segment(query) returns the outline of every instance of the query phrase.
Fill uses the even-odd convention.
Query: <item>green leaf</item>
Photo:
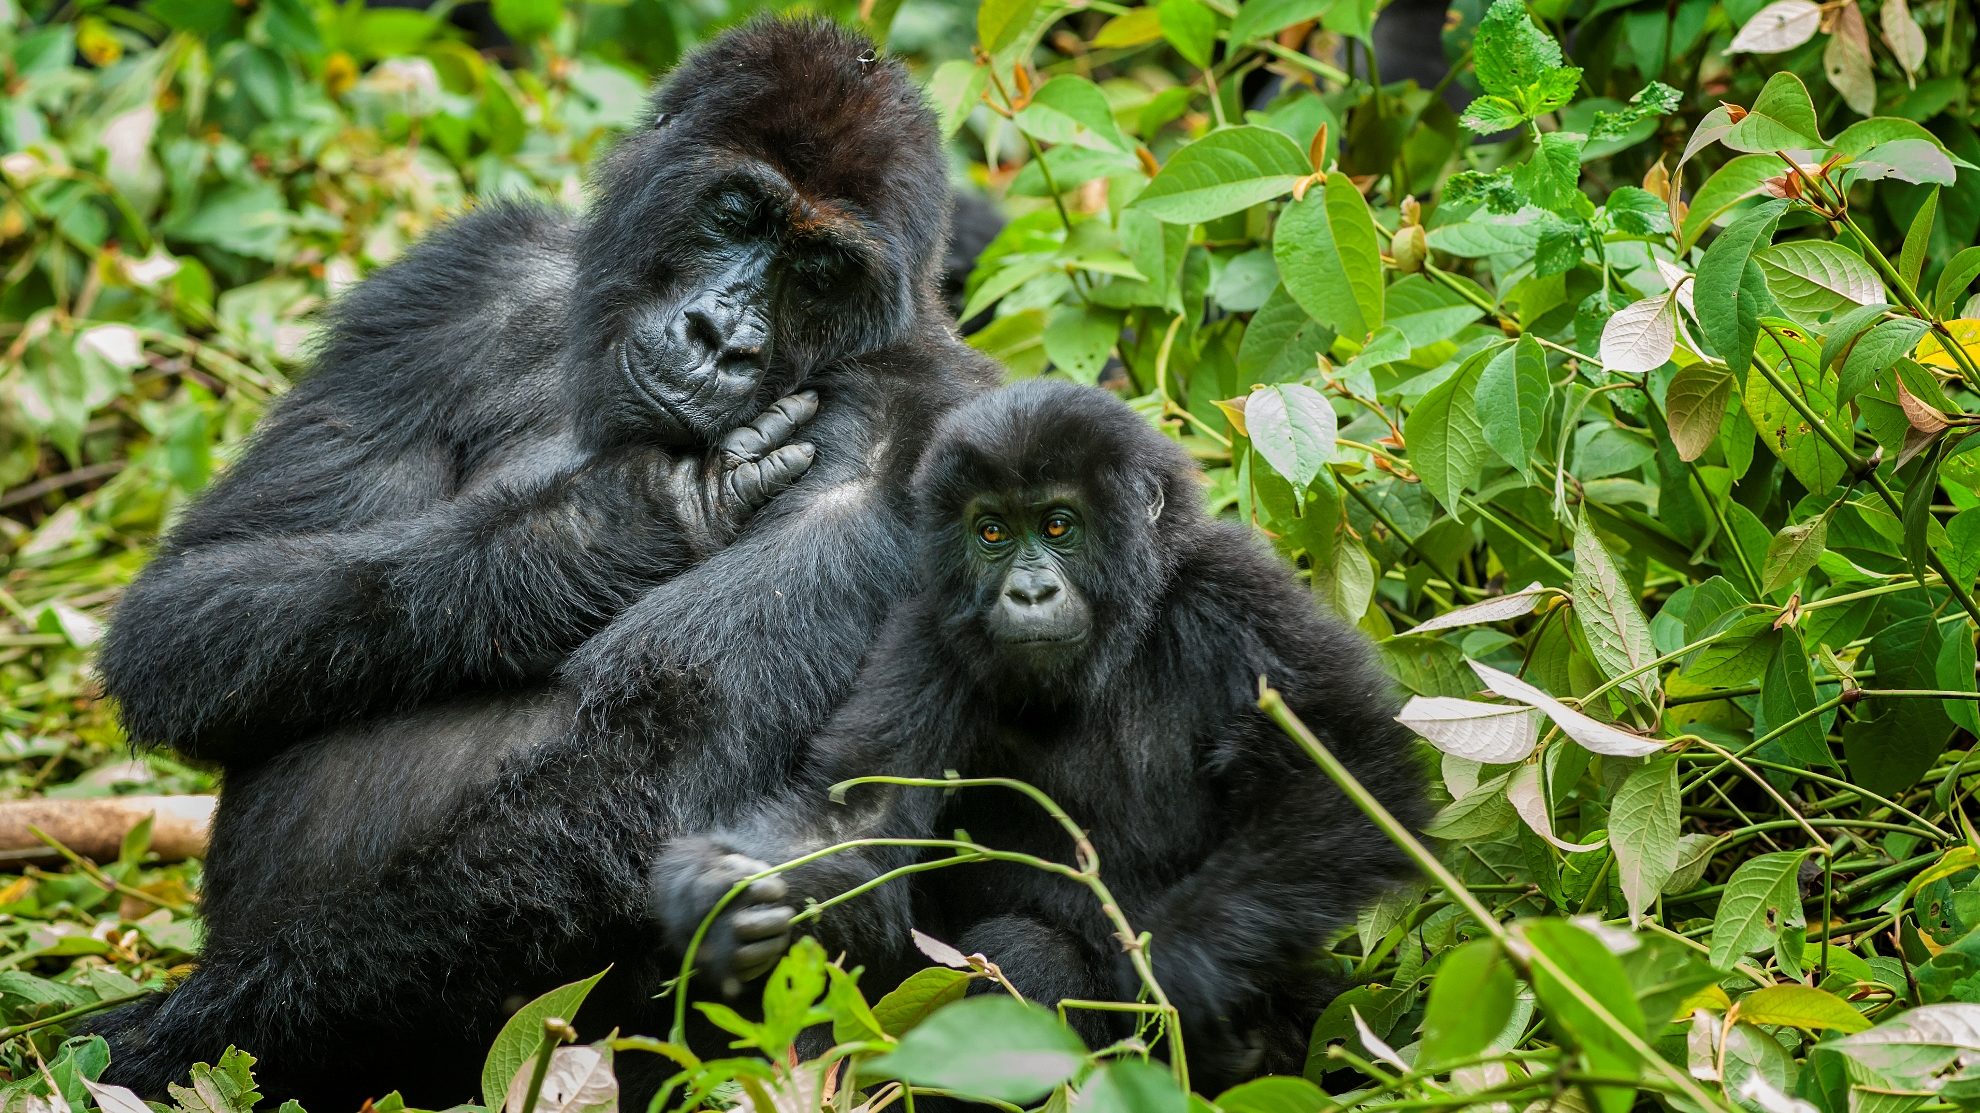
[[[1079,1088],[1077,1107],[1081,1113],[1188,1113],[1191,1103],[1188,1095],[1180,1088],[1171,1072],[1144,1059],[1123,1057],[1106,1060],[1088,1076]]]
[[[1315,319],[1329,323],[1340,335],[1358,343],[1383,324],[1385,305],[1379,242],[1368,204],[1344,173],[1330,174],[1322,189],[1310,191],[1305,200],[1289,204],[1281,213],[1274,238],[1274,252],[1286,290]]]
[[[548,35],[556,29],[562,8],[555,0],[493,0],[490,11],[498,26],[507,34],[519,42],[528,42]]]
[[[1333,454],[1338,427],[1337,415],[1327,399],[1311,387],[1298,383],[1266,386],[1250,394],[1245,409],[1245,425],[1254,448],[1274,470],[1300,491],[1312,484]]]
[[[1693,197],[1680,226],[1680,249],[1688,251],[1717,220],[1740,202],[1761,192],[1763,182],[1782,172],[1782,165],[1774,155],[1748,154],[1731,159],[1709,176]]]
[[[1545,354],[1533,336],[1523,334],[1513,346],[1500,347],[1482,370],[1474,395],[1485,441],[1495,454],[1531,482],[1533,458],[1543,434],[1551,389]]]
[[[1842,999],[1822,989],[1800,984],[1779,984],[1760,988],[1739,999],[1737,1006],[1739,1019],[1756,1024],[1784,1025],[1815,1031],[1860,1032],[1872,1027],[1868,1019]]]
[[[1756,251],[1754,258],[1760,265],[1774,298],[1788,314],[1802,320],[1881,302],[1887,297],[1882,283],[1863,257],[1830,241],[1800,240],[1771,245]]]
[[[1833,422],[1838,406],[1818,369],[1819,350],[1798,326],[1771,318],[1763,324],[1741,396],[1760,438],[1785,464],[1798,481],[1811,492],[1828,492],[1846,472],[1845,461],[1815,432],[1811,423],[1762,373],[1761,367],[1771,368],[1817,415]],[[1702,289],[1699,303],[1702,311],[1704,303]]]
[[[1632,925],[1639,925],[1677,867],[1680,808],[1680,796],[1676,758],[1661,756],[1630,772],[1616,791],[1610,808],[1609,842],[1616,858],[1617,878],[1628,905]]]
[[[1247,383],[1269,383],[1295,380],[1316,373],[1318,365],[1317,357],[1332,347],[1335,335],[1330,327],[1317,321],[1280,285],[1272,293],[1247,326],[1237,354],[1240,381]]]
[[[1538,85],[1547,74],[1562,67],[1563,58],[1559,47],[1552,37],[1535,25],[1522,0],[1495,0],[1479,23],[1473,47],[1474,64],[1479,82],[1487,93],[1514,100],[1531,87]]]
[[[1243,1083],[1226,1090],[1215,1099],[1214,1105],[1224,1113],[1319,1113],[1333,1106],[1333,1102],[1313,1083],[1303,1078],[1280,1076],[1267,1076]]]
[[[1897,268],[1899,274],[1910,287],[1918,287],[1924,258],[1927,251],[1938,207],[1939,189],[1935,188],[1927,193],[1923,203],[1913,218],[1903,242]]]
[[[965,1096],[1028,1105],[1070,1079],[1084,1064],[1087,1052],[1079,1037],[1059,1023],[1047,1009],[999,993],[968,998],[942,1009],[905,1034],[896,1050],[869,1062],[864,1073],[957,1092]]]
[[[1502,97],[1487,95],[1473,100],[1460,117],[1460,124],[1477,134],[1487,135],[1519,127],[1527,118],[1517,105]]]
[[[1012,45],[1031,22],[1040,4],[1040,0],[982,0],[977,13],[978,41],[987,53],[995,54]]]
[[[1108,20],[1094,37],[1092,45],[1104,49],[1133,48],[1155,42],[1162,38],[1158,9],[1151,7],[1131,9]]]
[[[1613,678],[1646,666],[1659,656],[1635,593],[1596,534],[1583,511],[1576,523],[1574,543],[1574,566],[1570,589],[1573,600],[1573,614],[1603,675]],[[1646,702],[1654,702],[1658,681],[1657,671],[1651,668],[1623,684],[1623,688],[1640,694]]]
[[[1171,224],[1200,223],[1233,213],[1288,193],[1299,179],[1310,172],[1305,153],[1283,132],[1260,126],[1247,125],[1216,130],[1177,151],[1131,205]]]
[[[1229,35],[1232,44],[1243,44],[1264,39],[1283,29],[1308,20],[1317,19],[1335,4],[1337,0],[1245,0],[1232,22]]]
[[[1734,610],[1714,624],[1717,640],[1696,652],[1680,671],[1684,679],[1694,684],[1717,687],[1741,685],[1760,678],[1775,654],[1779,638],[1773,627],[1776,617],[1770,613],[1747,614]]]
[[[1839,404],[1851,401],[1883,371],[1910,352],[1929,327],[1928,323],[1917,318],[1903,317],[1880,321],[1866,332],[1861,332],[1862,324],[1879,317],[1889,306],[1865,306],[1863,316],[1853,313],[1837,320],[1837,327],[1824,342],[1820,358],[1825,369],[1832,360],[1832,353],[1848,352],[1839,371],[1836,399]],[[1852,328],[1860,332],[1852,344],[1849,333]]]
[[[1587,204],[1578,189],[1582,153],[1586,140],[1585,136],[1569,132],[1546,132],[1539,137],[1535,150],[1529,160],[1513,170],[1512,183],[1527,194],[1534,204],[1564,216],[1578,216],[1575,206]]]
[[[1864,1032],[1853,1034],[1826,1046],[1877,1073],[1886,1087],[1937,1093],[1951,1080],[1970,1082],[1977,1074],[1975,1064],[1980,1062],[1980,1006],[1962,1003],[1925,1005],[1904,1012]]]
[[[1424,826],[1424,833],[1436,838],[1451,840],[1472,840],[1489,838],[1505,830],[1514,820],[1516,814],[1506,792],[1512,775],[1508,773],[1483,781],[1439,810]]]
[[[1732,374],[1716,364],[1696,363],[1680,369],[1672,378],[1666,392],[1666,418],[1672,441],[1682,460],[1697,460],[1717,439],[1731,395]]]
[[[1055,366],[1077,379],[1093,381],[1104,367],[1119,338],[1124,316],[1121,312],[1074,305],[1059,305],[1052,310],[1042,337],[1045,353]]]
[[[1061,75],[1051,79],[1036,91],[1030,103],[1015,115],[1014,121],[1021,130],[1041,141],[1132,153],[1134,147],[1121,133],[1105,94],[1092,81],[1072,75]]]
[[[1936,288],[1934,306],[1942,316],[1951,316],[1956,311],[1959,300],[1976,277],[1980,277],[1980,246],[1966,247],[1953,257],[1941,273]]]
[[[1471,356],[1451,377],[1427,392],[1408,414],[1403,427],[1410,461],[1428,491],[1456,517],[1459,513],[1461,495],[1476,483],[1489,450],[1484,437],[1484,429],[1474,401],[1475,388],[1492,353],[1491,348]]]
[[[1805,922],[1799,894],[1798,871],[1807,849],[1763,854],[1742,863],[1729,880],[1714,921],[1710,946],[1710,963],[1721,970],[1729,969],[1741,958],[1771,946],[1783,928],[1804,926]]]
[[[1198,0],[1159,0],[1158,17],[1163,35],[1183,58],[1198,69],[1207,69],[1210,65],[1215,47],[1217,15]]]
[[[1783,69],[1774,73],[1749,111],[1720,141],[1730,149],[1752,153],[1769,153],[1779,150],[1818,150],[1827,146],[1821,138],[1813,103],[1803,82],[1793,72]]]
[[[517,1010],[503,1025],[490,1048],[481,1075],[481,1087],[484,1103],[488,1109],[501,1109],[512,1081],[523,1064],[534,1057],[544,1037],[544,1021],[553,1017],[573,1021],[580,1006],[606,972],[602,971],[589,978],[550,990]]]
[[[1619,1078],[1633,1077],[1639,1068],[1638,1058],[1627,1042],[1606,1023],[1589,1000],[1625,1029],[1642,1038],[1646,1019],[1623,964],[1594,935],[1563,919],[1523,921],[1520,927],[1537,958],[1532,963],[1532,981],[1550,1029],[1566,1045],[1580,1049],[1596,1074]],[[1628,1087],[1590,1087],[1602,1113],[1627,1113],[1633,1103],[1634,1091]]]
[[[1479,939],[1447,952],[1430,983],[1428,1002],[1422,1023],[1423,1037],[1417,1060],[1426,1066],[1469,1060],[1485,1050],[1511,1019],[1515,1004],[1516,976],[1509,961],[1497,941]]]
[[[1762,591],[1769,594],[1799,582],[1826,549],[1828,513],[1803,522],[1787,525],[1777,532],[1767,550],[1762,573]]]
[[[1705,253],[1696,273],[1695,303],[1700,328],[1735,377],[1746,373],[1759,331],[1759,317],[1775,311],[1761,273],[1752,258],[1759,247],[1766,244],[1789,202],[1777,199],[1763,203],[1722,232]]]
[[[962,999],[972,979],[968,972],[942,967],[928,967],[916,971],[874,1003],[872,1013],[885,1033],[896,1038],[910,1031],[939,1009]]]
[[[1928,532],[1934,521],[1930,508],[1938,491],[1938,472],[1948,443],[1942,439],[1927,455],[1921,471],[1905,490],[1901,505],[1901,514],[1903,555],[1923,587],[1932,572],[1929,560]]]
[[[945,62],[936,68],[929,78],[927,89],[928,98],[937,110],[941,134],[945,137],[951,136],[959,129],[979,100],[987,84],[988,68],[970,61],[958,59]]]

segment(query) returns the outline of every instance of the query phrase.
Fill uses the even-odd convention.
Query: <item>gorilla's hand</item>
[[[674,461],[667,479],[685,531],[698,554],[705,557],[731,543],[752,515],[778,494],[795,484],[808,470],[816,456],[814,446],[807,442],[788,443],[799,427],[818,412],[817,393],[807,390],[782,398],[748,424],[728,432],[708,456]]]
[[[775,876],[755,881],[722,911],[702,940],[696,956],[696,966],[713,977],[726,997],[736,997],[743,983],[767,973],[790,946],[795,909],[784,903],[788,890],[784,880]],[[650,911],[663,928],[670,945],[683,951],[704,918],[726,892],[741,880],[768,868],[767,864],[703,835],[674,840],[653,869],[649,889]]]

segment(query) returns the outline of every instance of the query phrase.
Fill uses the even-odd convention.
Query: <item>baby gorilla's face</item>
[[[1031,672],[1050,672],[1082,657],[1093,632],[1092,608],[1079,583],[1089,549],[1083,501],[1068,489],[983,495],[971,502],[964,516],[984,627],[1003,664]]]

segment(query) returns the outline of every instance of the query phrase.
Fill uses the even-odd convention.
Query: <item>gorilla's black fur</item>
[[[266,1091],[330,1109],[396,1088],[429,1108],[475,1098],[478,1064],[508,1005],[616,963],[580,1018],[591,1027],[642,1030],[666,965],[646,890],[651,863],[669,836],[714,825],[784,783],[805,744],[845,695],[886,608],[913,585],[907,480],[941,414],[995,382],[995,366],[957,341],[936,292],[947,192],[936,127],[904,70],[857,35],[821,21],[760,20],[729,33],[683,63],[656,96],[650,125],[608,156],[592,210],[580,219],[521,204],[492,207],[458,222],[346,297],[316,373],[278,406],[230,476],[196,506],[120,609],[104,668],[134,737],[225,759],[225,781],[206,873],[207,938],[198,970],[171,993],[102,1019],[116,1080],[151,1095],[233,1043],[257,1054]],[[791,390],[816,393],[815,464],[760,475],[702,447]],[[734,536],[745,484],[785,481],[803,473]],[[772,444],[794,423],[770,419]]]
[[[755,500],[734,507],[718,439],[808,380],[817,367],[869,353],[880,359],[808,438],[828,453],[849,432],[856,452],[870,451],[870,381],[890,381],[885,361],[932,355],[962,365],[936,296],[948,192],[935,126],[904,71],[857,36],[822,22],[762,23],[724,37],[687,62],[655,97],[647,125],[618,144],[599,170],[595,204],[582,218],[535,203],[493,203],[453,223],[340,299],[312,374],[270,411],[248,451],[181,521],[122,602],[99,665],[132,739],[231,764],[254,761],[309,731],[467,690],[539,680],[641,594],[725,544]]]
[[[1004,789],[850,788],[845,807],[827,804],[828,785],[864,775],[1014,777],[1040,786],[1085,827],[1130,924],[1153,933],[1152,968],[1183,1016],[1192,1065],[1206,1085],[1260,1070],[1299,1070],[1310,1023],[1325,997],[1308,961],[1317,945],[1406,870],[1406,859],[1256,707],[1262,675],[1362,781],[1408,821],[1421,818],[1421,787],[1407,732],[1392,720],[1393,690],[1358,634],[1322,616],[1288,569],[1246,529],[1205,516],[1198,474],[1182,451],[1122,404],[1092,388],[1036,381],[978,400],[948,415],[915,479],[924,588],[893,612],[848,703],[829,721],[799,780],[740,823],[672,846],[655,873],[656,910],[678,940],[737,879],[848,838],[942,838],[959,829],[984,845],[1074,863],[1072,839],[1038,807]],[[829,949],[886,972],[900,967],[911,923],[992,959],[1033,999],[1134,999],[1137,981],[1090,892],[1064,878],[1015,864],[952,866],[891,883],[825,913],[815,926]],[[844,892],[914,860],[915,850],[886,848],[838,854],[753,887],[710,933],[704,969],[719,977],[753,972],[783,948],[794,908]],[[1088,1039],[1117,1038],[1113,1014],[1082,1013]]]

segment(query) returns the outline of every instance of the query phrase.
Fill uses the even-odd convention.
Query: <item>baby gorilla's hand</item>
[[[788,890],[783,879],[772,876],[754,882],[725,907],[704,936],[696,956],[696,967],[714,977],[725,997],[737,996],[743,983],[767,973],[789,947],[795,910],[784,903]],[[652,913],[662,926],[671,945],[683,951],[710,910],[738,881],[768,869],[768,865],[703,835],[675,840],[654,868],[649,893]]]
[[[817,393],[807,390],[781,398],[753,421],[729,432],[706,458],[689,457],[674,462],[670,476],[676,504],[684,529],[703,558],[731,543],[754,514],[804,476],[815,459],[815,447],[807,442],[786,443],[818,410]]]

